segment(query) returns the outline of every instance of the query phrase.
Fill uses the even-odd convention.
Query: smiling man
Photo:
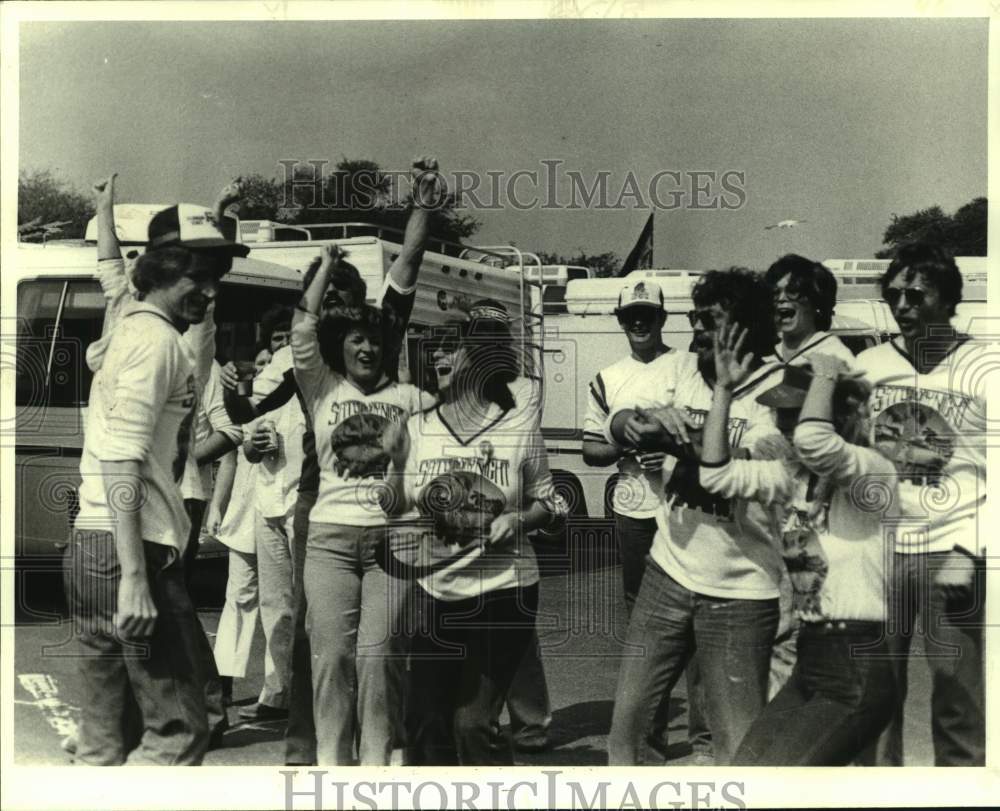
[[[902,247],[881,280],[882,294],[899,326],[900,337],[860,353],[856,362],[871,383],[872,445],[896,463],[902,525],[885,529],[896,537],[889,596],[889,641],[897,671],[899,692],[896,716],[882,740],[879,765],[902,765],[902,709],[906,694],[907,662],[918,615],[924,638],[923,646],[933,675],[931,710],[935,765],[983,766],[985,757],[983,630],[985,586],[986,410],[985,372],[996,364],[987,355],[989,347],[956,332],[949,325],[962,298],[963,279],[953,259],[938,245],[918,244]]]
[[[125,762],[166,765],[200,764],[209,741],[203,649],[207,644],[185,585],[183,559],[191,525],[179,485],[192,449],[192,424],[213,356],[215,328],[211,310],[222,276],[231,268],[234,256],[245,256],[249,249],[223,237],[210,210],[182,204],[160,211],[149,224],[147,249],[127,278],[110,217],[113,180],[98,187],[103,227],[98,243],[99,276],[109,301],[104,336],[87,349],[87,363],[94,370],[80,468],[79,510],[65,558],[67,597],[81,649],[82,713],[76,750],[77,763],[114,766]]]
[[[655,517],[663,453],[646,454],[638,446],[608,442],[604,427],[610,415],[622,410],[645,406],[666,405],[673,388],[674,350],[663,343],[661,332],[666,320],[663,292],[657,283],[645,281],[626,284],[621,291],[615,313],[629,344],[629,354],[597,374],[589,385],[589,403],[583,430],[583,459],[589,466],[604,467],[617,463],[619,471],[613,496],[618,545],[623,565],[623,577],[626,606],[630,614],[642,579],[645,558],[649,551],[656,528]],[[654,392],[663,393],[659,403],[651,399]]]

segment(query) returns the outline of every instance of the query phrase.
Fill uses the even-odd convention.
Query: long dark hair
[[[457,341],[468,353],[467,363],[471,371],[466,373],[472,375],[471,383],[487,401],[494,403],[505,411],[515,407],[516,403],[508,385],[519,376],[519,367],[517,355],[508,322],[490,317],[477,317],[466,320],[452,320],[435,330],[432,339],[432,347],[443,341]]]

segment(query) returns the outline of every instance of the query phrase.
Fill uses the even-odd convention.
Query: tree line
[[[392,178],[371,160],[342,158],[330,172],[309,164],[298,164],[284,180],[255,173],[242,177],[244,193],[238,212],[241,219],[269,220],[290,225],[326,223],[366,222],[402,230],[406,223],[408,196],[392,188]],[[82,238],[94,210],[91,194],[81,191],[49,170],[21,171],[18,183],[18,237],[20,241],[42,241],[52,238]],[[892,258],[900,245],[919,240],[940,242],[956,256],[985,256],[987,235],[987,199],[979,196],[949,215],[937,205],[905,215],[893,215],[883,235],[883,247],[875,253],[876,258]],[[479,230],[482,222],[455,209],[454,197],[449,197],[432,213],[431,236],[453,243],[465,242]],[[537,252],[544,264],[580,265],[593,268],[597,276],[616,276],[623,260],[613,251],[590,255],[581,249],[573,253]]]

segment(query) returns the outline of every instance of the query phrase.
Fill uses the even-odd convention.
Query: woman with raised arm
[[[321,262],[293,317],[291,341],[295,379],[312,418],[320,475],[318,495],[310,513],[303,581],[307,608],[306,625],[312,652],[314,714],[318,765],[389,765],[392,750],[402,745],[398,724],[402,706],[402,683],[405,654],[397,645],[398,584],[379,568],[373,551],[378,536],[368,530],[386,524],[379,497],[389,459],[382,447],[382,435],[388,425],[401,424],[424,407],[424,394],[414,385],[397,383],[388,372],[386,350],[393,342],[394,323],[371,305],[322,307],[344,255],[336,245],[325,245]]]
[[[416,627],[410,642],[410,687],[407,726],[411,760],[415,765],[513,765],[510,746],[491,746],[491,721],[532,641],[538,600],[538,567],[526,534],[550,523],[562,513],[554,494],[537,415],[537,399],[517,404],[510,388],[519,375],[515,349],[507,321],[484,312],[468,320],[450,322],[431,353],[441,401],[434,409],[415,415],[387,444],[393,463],[387,482],[387,512],[412,515],[418,544],[439,549],[438,564],[413,584],[412,595]]]
[[[790,678],[756,719],[734,755],[733,765],[847,765],[878,737],[893,712],[894,683],[885,640],[886,543],[881,519],[894,500],[896,471],[892,462],[864,444],[867,431],[867,385],[857,380],[842,359],[822,354],[811,355],[812,372],[790,369],[780,385],[760,396],[762,401],[779,407],[779,423],[794,439],[783,459],[731,460],[725,427],[732,393],[748,369],[739,357],[743,340],[730,331],[716,351],[717,383],[705,429],[705,441],[700,477],[706,489],[730,497],[749,499],[768,509],[753,516],[748,508],[747,520],[764,520],[770,511],[793,586],[793,609],[800,622],[796,663]],[[823,504],[809,504],[809,494],[820,494]],[[793,401],[795,389],[804,397]]]

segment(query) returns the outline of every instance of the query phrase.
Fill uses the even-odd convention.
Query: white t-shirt
[[[179,486],[189,450],[197,392],[193,352],[163,311],[142,302],[133,304],[115,327],[101,354],[88,357],[96,366],[91,390],[80,469],[82,481],[79,491],[80,509],[74,526],[78,529],[115,530],[117,512],[130,506],[129,493],[108,492],[100,462],[138,461],[142,487],[140,513],[142,539],[184,550],[190,528]]]
[[[497,405],[490,406],[488,427],[470,439],[461,441],[441,415],[440,406],[413,416],[408,423],[411,445],[403,479],[407,501],[416,506],[414,514],[434,518],[440,535],[480,537],[488,533],[493,519],[502,514],[522,511],[531,501],[552,498],[552,483],[544,445],[538,425],[520,407],[503,413]],[[534,551],[523,532],[514,542],[484,547],[479,546],[453,564],[418,581],[428,593],[441,600],[460,600],[501,589],[530,586],[539,578]],[[435,510],[433,495],[442,492],[467,494],[464,502],[456,508],[452,503],[446,512]]]
[[[650,555],[673,579],[692,591],[714,597],[738,599],[770,599],[778,597],[783,564],[775,540],[772,515],[757,502],[726,498],[710,493],[700,485],[698,463],[668,456],[664,466],[664,492],[656,515],[657,529]],[[754,372],[744,385],[734,391],[729,420],[729,443],[731,448],[751,447],[761,438],[777,433],[772,410],[754,401],[755,397],[775,384],[781,373],[781,366],[768,365]],[[695,353],[681,353],[676,368],[676,386],[673,404],[703,422],[712,401],[713,392],[698,370]]]
[[[949,551],[957,546],[977,555],[985,549],[988,529],[983,522],[986,493],[986,372],[996,364],[996,354],[989,344],[970,339],[950,350],[929,373],[919,375],[900,338],[863,351],[856,362],[874,388],[869,402],[872,424],[871,445],[895,461],[898,472],[901,523],[896,531],[895,550],[902,553]]]
[[[247,438],[251,436],[261,422],[270,422],[274,424],[278,438],[278,450],[264,455],[257,464],[258,470],[255,479],[255,506],[264,518],[282,518],[295,508],[304,455],[303,436],[306,430],[306,419],[297,396],[293,396],[278,408],[253,421],[246,431]],[[277,350],[268,364],[254,380],[251,400],[256,406],[272,392],[293,366],[292,347],[286,346]]]
[[[840,358],[846,362],[850,368],[854,368],[856,361],[856,355],[835,335],[822,331],[817,331],[794,352],[787,355],[783,354],[782,346],[780,342],[776,345],[774,354],[764,359],[767,363],[776,361],[788,365],[803,365],[808,362],[811,355],[816,354],[825,354]]]
[[[312,417],[320,472],[319,496],[310,514],[310,521],[368,527],[385,523],[386,517],[380,505],[379,498],[389,459],[382,451],[381,435],[389,423],[401,423],[434,400],[413,385],[397,383],[386,379],[371,393],[364,393],[345,377],[331,370],[322,360],[317,339],[317,317],[298,308],[293,316],[291,338],[295,378]],[[367,471],[358,477],[348,477],[343,463],[348,459],[367,463]]]
[[[589,384],[588,408],[584,419],[583,439],[616,443],[604,430],[610,416],[624,409],[669,405],[672,399],[674,386],[674,366],[679,353],[669,347],[666,353],[646,364],[629,355],[599,372]],[[662,477],[659,472],[649,473],[642,471],[633,452],[627,452],[618,462],[619,475],[613,494],[613,508],[616,513],[639,519],[654,517],[659,504],[659,491],[662,485]]]

